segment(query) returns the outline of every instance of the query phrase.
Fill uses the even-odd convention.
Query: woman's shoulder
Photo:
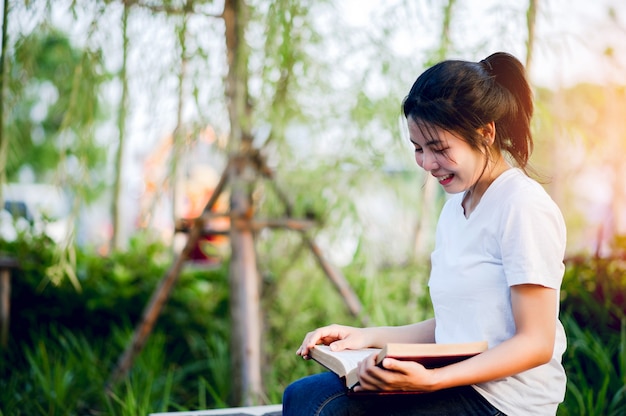
[[[538,198],[552,200],[550,196],[543,186],[537,181],[530,177],[519,168],[511,168],[503,173],[494,183],[496,189],[501,193],[501,197],[507,197],[513,199],[526,199],[533,196]]]
[[[530,212],[533,212],[536,219],[543,213],[549,217],[562,217],[562,213],[560,209],[544,187],[539,182],[528,176],[521,170],[516,167],[504,173],[507,174],[498,185],[498,192],[495,193],[494,198],[502,208],[509,215],[516,211],[522,215],[526,215]]]

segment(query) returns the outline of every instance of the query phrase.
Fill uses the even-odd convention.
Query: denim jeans
[[[328,372],[299,379],[285,389],[283,397],[283,416],[400,416],[415,415],[438,416],[446,415],[463,416],[492,416],[503,415],[478,393],[473,388],[468,386],[449,389],[436,392],[423,394],[373,395],[349,394],[343,383],[334,373]]]

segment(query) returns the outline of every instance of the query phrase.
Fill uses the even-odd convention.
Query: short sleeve
[[[556,289],[560,287],[564,271],[564,258],[566,242],[566,228],[561,212],[558,207],[539,184],[530,184],[524,192],[518,192],[507,201],[507,209],[502,211],[501,226],[502,233],[501,240],[501,252],[505,275],[509,286],[521,284],[537,284]]]

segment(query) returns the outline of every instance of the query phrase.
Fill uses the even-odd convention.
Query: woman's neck
[[[462,203],[465,217],[469,218],[472,212],[475,210],[484,194],[489,187],[500,175],[511,167],[501,155],[499,155],[496,160],[486,166],[485,170],[477,182],[466,191]]]

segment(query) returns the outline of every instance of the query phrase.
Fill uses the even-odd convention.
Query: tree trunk
[[[527,39],[527,43],[526,60],[525,65],[527,73],[530,73],[531,66],[532,62],[534,45],[535,41],[535,27],[537,12],[538,4],[538,0],[529,0],[529,4],[526,15],[528,36]]]
[[[418,260],[427,258],[434,245],[434,239],[436,220],[438,213],[439,202],[442,198],[442,191],[430,174],[426,174],[425,177],[422,197],[419,203],[419,217],[415,226],[414,252]],[[452,44],[451,37],[451,28],[454,9],[455,11],[456,0],[449,0],[444,7],[439,49],[437,49],[435,59],[440,61],[446,58]]]
[[[252,219],[250,184],[245,176],[250,173],[251,167],[244,159],[238,163],[233,163],[230,173],[231,181],[231,227],[230,231],[231,251],[231,259],[229,276],[231,320],[231,355],[233,370],[233,404],[247,406],[260,404],[262,396],[261,357],[261,332],[260,280],[257,268]]]
[[[178,33],[178,38],[181,51],[181,56],[180,71],[178,75],[178,88],[176,125],[172,137],[172,151],[170,171],[170,182],[172,201],[172,222],[175,224],[180,217],[177,202],[180,198],[179,179],[180,175],[178,166],[183,153],[184,139],[184,130],[182,116],[183,112],[184,92],[184,86],[187,69],[187,52],[186,48],[187,26],[187,18],[188,2],[186,2],[182,18],[182,23]]]
[[[438,52],[437,60],[440,61],[446,58],[452,44],[451,37],[451,27],[452,23],[453,11],[457,0],[448,0],[448,3],[445,5],[442,25],[441,40],[440,46]]]
[[[8,0],[4,0],[3,3],[2,35],[1,43],[0,66],[0,207],[4,207],[4,199],[1,185],[6,182],[6,161],[8,149],[8,144],[7,139],[4,134],[4,93],[6,82],[6,74],[5,65],[7,44],[8,20],[9,7]]]
[[[122,92],[119,105],[118,114],[118,135],[119,133],[118,147],[115,160],[115,166],[113,196],[111,203],[112,229],[112,234],[110,250],[121,248],[121,231],[122,227],[121,220],[122,183],[124,151],[126,132],[126,115],[128,108],[128,88],[127,69],[128,47],[128,40],[127,25],[130,6],[124,3],[122,22],[122,37],[123,41],[122,58],[122,66],[119,77],[122,85]]]
[[[434,246],[434,239],[437,214],[437,210],[440,190],[436,181],[430,174],[425,175],[422,197],[420,201],[419,217],[416,226],[414,244],[414,253],[418,260],[427,259]]]
[[[231,314],[231,334],[233,378],[233,405],[252,405],[260,403],[262,396],[261,361],[261,330],[260,281],[257,268],[252,221],[253,214],[251,193],[255,174],[250,163],[250,152],[252,148],[252,136],[250,132],[250,110],[248,96],[248,52],[244,37],[248,16],[247,8],[243,0],[226,0],[223,13],[227,54],[228,70],[226,81],[226,93],[230,122],[230,136],[229,141],[232,163],[229,177],[231,182],[230,210],[231,218],[230,240],[231,246],[231,258],[229,278]]]
[[[624,103],[624,94],[617,85],[609,85],[605,86],[606,94],[606,121],[604,125],[606,132],[604,136],[607,144],[606,149],[613,149],[609,164],[613,173],[612,184],[612,195],[609,215],[610,219],[606,225],[606,246],[610,248],[614,240],[617,235],[625,235],[626,231],[626,216],[623,209],[626,205],[626,194],[623,180],[626,176],[626,168],[623,162],[623,154],[620,150],[624,148],[623,142],[624,138],[623,115],[621,108],[614,103]]]

